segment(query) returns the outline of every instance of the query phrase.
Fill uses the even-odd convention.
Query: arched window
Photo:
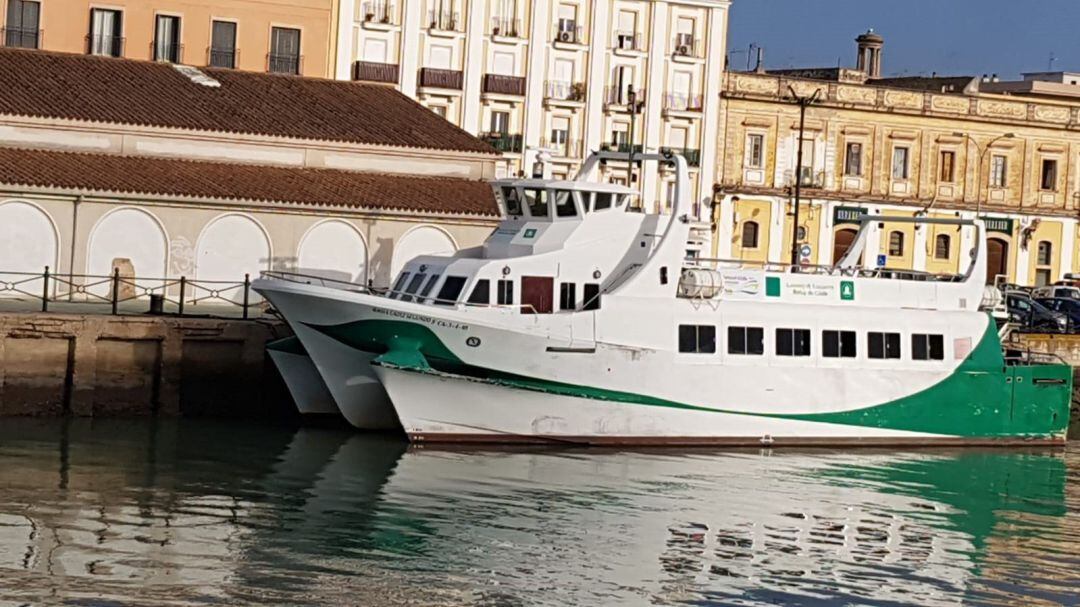
[[[1041,241],[1038,243],[1037,254],[1037,265],[1048,266],[1052,264],[1052,243],[1048,241]]]
[[[889,245],[888,250],[889,256],[904,256],[904,234],[899,231],[892,231],[889,236]]]
[[[743,223],[742,232],[741,244],[743,248],[758,248],[759,227],[758,223],[754,221],[748,221]]]
[[[935,259],[946,260],[950,258],[951,242],[950,236],[946,234],[940,234],[936,236],[935,241],[934,255]]]

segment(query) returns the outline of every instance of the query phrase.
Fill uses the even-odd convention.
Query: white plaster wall
[[[222,281],[235,282],[242,281],[245,273],[249,275],[251,280],[257,279],[261,271],[269,269],[271,254],[270,243],[262,227],[251,218],[237,214],[228,214],[213,220],[202,232],[196,246],[196,281]],[[242,300],[242,289],[232,289],[220,295],[235,301]],[[197,286],[203,291],[196,291],[196,295],[202,297],[206,296],[205,290],[217,288],[224,289],[225,285],[216,286],[204,283]],[[252,302],[256,298],[252,292]]]
[[[319,223],[307,232],[299,246],[297,272],[337,280],[341,280],[365,284],[367,277],[367,247],[362,237],[356,229],[344,221],[332,220]]]
[[[454,253],[457,249],[456,243],[451,239],[447,233],[433,226],[419,226],[405,234],[395,245],[391,265],[391,277],[395,277],[406,263],[417,256],[426,255],[448,255]]]
[[[54,274],[58,268],[58,238],[54,224],[46,213],[34,205],[18,201],[0,202],[0,284],[0,297],[11,297],[26,298],[40,296],[44,286],[42,280],[16,274],[9,274],[4,272],[18,272],[43,273],[47,265]]]
[[[146,278],[166,278],[168,247],[167,238],[156,218],[143,210],[131,208],[121,208],[105,215],[94,227],[90,236],[87,261],[87,273],[91,275],[107,276],[113,272],[113,260],[119,258],[130,259],[134,268],[137,285],[144,288],[160,285],[161,281],[140,280]],[[107,285],[101,285],[98,294],[103,295],[109,291]]]

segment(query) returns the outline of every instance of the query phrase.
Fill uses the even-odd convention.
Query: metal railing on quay
[[[258,295],[252,295],[250,275],[246,273],[242,281],[231,281],[194,279],[184,276],[169,278],[154,278],[122,276],[118,268],[110,275],[56,273],[46,266],[43,272],[37,273],[0,270],[0,301],[20,296],[40,302],[40,312],[50,312],[50,307],[58,304],[90,307],[94,305],[107,306],[111,315],[121,314],[121,305],[144,300],[149,303],[148,313],[166,314],[166,304],[171,305],[178,316],[192,315],[192,307],[204,306],[198,312],[199,316],[220,316],[207,308],[207,304],[238,311],[243,319],[249,318]]]

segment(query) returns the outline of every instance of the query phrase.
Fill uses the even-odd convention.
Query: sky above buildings
[[[746,69],[748,45],[755,43],[765,47],[765,64],[770,68],[844,66],[855,66],[855,36],[871,28],[886,38],[882,73],[887,76],[910,75],[976,75],[996,73],[1003,78],[1017,78],[1021,72],[1046,71],[1053,53],[1053,71],[1080,71],[1080,35],[1076,34],[1080,18],[1080,0],[733,0],[730,19],[729,59],[734,69]]]

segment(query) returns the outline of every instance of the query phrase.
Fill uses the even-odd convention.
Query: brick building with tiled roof
[[[0,49],[0,242],[0,272],[39,272],[45,267],[66,275],[104,275],[118,267],[140,279],[237,279],[269,269],[297,270],[383,286],[408,258],[480,244],[498,213],[489,186],[497,157],[494,150],[393,89],[376,85],[63,54]]]

